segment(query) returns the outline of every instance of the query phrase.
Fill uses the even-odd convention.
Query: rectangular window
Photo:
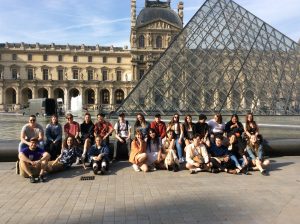
[[[140,80],[143,76],[145,71],[142,69],[140,70],[139,71],[139,78]]]
[[[107,63],[107,57],[105,56],[103,56],[103,63]]]
[[[93,57],[92,56],[88,56],[88,61],[90,64],[93,60]]]
[[[73,56],[73,62],[77,62],[78,61],[78,57],[76,56],[77,55]]]
[[[79,78],[79,74],[78,70],[73,70],[73,78],[74,80],[78,80]]]
[[[63,71],[64,70],[60,69],[58,71],[58,80],[63,80]]]
[[[122,81],[122,72],[121,71],[117,71],[117,81]]]
[[[32,61],[32,54],[28,54],[28,61]]]
[[[12,54],[12,60],[17,60],[17,54]]]
[[[88,80],[93,80],[93,71],[92,70],[88,70]]]
[[[121,63],[121,57],[117,57],[117,63]]]
[[[17,79],[18,73],[17,69],[15,68],[13,68],[12,71],[12,79]]]
[[[43,69],[43,80],[48,80],[48,69]]]
[[[61,62],[63,61],[63,56],[62,55],[58,55],[58,61]]]
[[[48,61],[48,55],[43,55],[43,61]]]
[[[28,69],[27,72],[28,80],[33,80],[33,69]]]
[[[107,70],[104,70],[102,71],[103,81],[107,81],[108,79],[108,77]]]

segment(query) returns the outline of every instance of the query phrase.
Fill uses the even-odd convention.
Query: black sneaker
[[[44,175],[40,175],[38,178],[40,182],[46,182],[46,179]]]
[[[267,171],[266,170],[262,170],[261,173],[263,176],[268,176]]]
[[[211,168],[211,173],[219,173],[220,172],[219,169]]]
[[[98,172],[98,166],[97,165],[93,165],[93,171],[96,176]]]
[[[101,169],[101,173],[99,174],[105,175],[106,173],[106,167],[102,167]]]
[[[197,173],[195,169],[191,169],[190,172],[190,174],[196,174]]]
[[[173,166],[173,170],[174,172],[178,172],[180,169],[178,165],[179,164],[174,164]]]
[[[29,177],[30,183],[36,183],[36,181],[34,177],[32,176]]]

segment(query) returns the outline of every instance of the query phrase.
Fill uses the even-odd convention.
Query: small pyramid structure
[[[148,116],[157,113],[165,115],[170,115],[176,112],[180,114],[198,114],[202,113],[211,114],[218,112],[225,114],[239,113],[243,114],[250,111],[258,115],[292,115],[299,114],[300,95],[299,66],[300,49],[298,44],[246,10],[232,0],[207,0],[173,41],[169,47],[152,67],[147,74],[143,77],[117,110],[117,112],[124,112],[131,115],[141,112]]]

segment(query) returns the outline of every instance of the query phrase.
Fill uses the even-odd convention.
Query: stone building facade
[[[170,1],[151,1],[145,0],[145,6],[136,17],[136,0],[131,0],[131,28],[130,41],[131,49],[111,46],[107,47],[103,46],[67,45],[46,44],[8,43],[0,44],[0,111],[17,111],[27,105],[30,98],[62,98],[66,109],[71,109],[71,97],[81,96],[83,106],[89,109],[93,109],[107,112],[112,111],[121,103],[141,78],[159,57],[162,52],[168,47],[171,41],[182,29],[183,11],[183,2],[178,2],[178,12],[173,11],[170,6]]]

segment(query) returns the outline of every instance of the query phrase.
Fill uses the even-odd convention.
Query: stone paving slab
[[[15,174],[15,163],[0,163],[0,223],[45,223],[61,224],[92,223],[120,223],[151,224],[164,223],[168,224],[183,223],[234,224],[249,223],[253,224],[260,223],[270,224],[283,223],[293,224],[299,223],[300,215],[300,198],[299,194],[300,186],[300,157],[279,157],[271,159],[270,176],[265,177],[254,171],[252,176],[239,175],[200,173],[192,175],[185,169],[177,173],[165,171],[157,171],[148,173],[134,172],[128,162],[120,162],[112,164],[110,173],[105,176],[96,176],[94,180],[80,181],[80,176],[93,175],[91,170],[84,171],[80,166],[67,171],[51,175],[47,183],[30,184],[28,179],[23,178]]]

